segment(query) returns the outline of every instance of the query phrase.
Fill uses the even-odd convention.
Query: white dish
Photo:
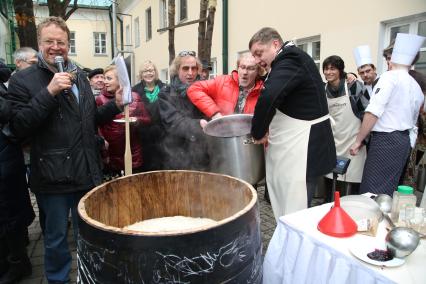
[[[119,123],[125,123],[125,119],[123,118],[121,119],[115,119],[112,121]],[[135,117],[129,117],[129,122],[131,123],[136,122],[137,118]]]
[[[378,261],[371,259],[366,255],[371,252],[372,252],[376,249],[384,249],[383,246],[374,245],[374,244],[367,245],[363,245],[359,244],[361,245],[354,246],[349,249],[352,254],[359,259],[365,262],[376,266],[389,267],[395,267],[403,265],[405,263],[405,259],[395,258],[391,260],[387,261]]]
[[[355,221],[359,221],[365,219],[376,219],[378,224],[382,219],[382,213],[377,203],[372,199],[365,196],[359,195],[348,195],[350,196],[345,196],[341,198],[341,206]]]

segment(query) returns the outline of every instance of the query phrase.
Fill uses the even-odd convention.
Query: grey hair
[[[13,57],[15,61],[25,61],[29,59],[30,57],[35,56],[37,55],[37,51],[30,47],[23,47],[18,49],[13,53]]]
[[[171,78],[178,75],[182,60],[182,58],[189,56],[191,55],[181,56],[179,56],[179,55],[175,57],[171,64],[169,68],[170,78]],[[198,68],[199,73],[202,69],[202,64],[198,57],[194,57],[196,59],[196,63]]]

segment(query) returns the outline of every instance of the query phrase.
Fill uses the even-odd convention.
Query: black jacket
[[[207,170],[209,165],[209,160],[206,137],[200,125],[200,119],[205,118],[201,112],[192,104],[186,95],[178,94],[175,88],[171,86],[159,93],[159,110],[161,121],[166,133],[162,142],[165,155],[163,169]]]
[[[163,169],[164,153],[164,149],[161,144],[166,132],[161,122],[161,119],[159,111],[159,99],[151,103],[145,95],[145,85],[142,80],[131,89],[140,96],[145,108],[150,116],[151,122],[145,125],[141,125],[140,130],[140,137],[142,144],[142,154],[143,160],[142,171],[160,170]],[[159,80],[155,84],[159,86],[161,92],[167,92],[168,86]]]
[[[293,118],[303,120],[313,120],[328,114],[328,107],[323,82],[316,65],[310,56],[300,49],[294,46],[283,47],[272,63],[269,75],[265,81],[263,89],[256,105],[252,125],[252,134],[255,139],[261,139],[267,132],[277,109],[283,113]],[[329,173],[335,167],[336,159],[336,151],[330,121],[326,120],[311,127],[308,147],[307,174],[308,177],[314,177]]]
[[[9,232],[29,226],[34,219],[35,215],[30,201],[26,177],[26,171],[22,151],[19,145],[11,144],[4,135],[0,131],[0,238]],[[10,104],[2,97],[0,97],[0,124],[6,123],[10,117]]]
[[[31,146],[31,170],[30,183],[32,192],[49,193],[63,193],[83,191],[87,191],[102,182],[101,161],[96,143],[97,126],[110,120],[121,111],[113,102],[97,108],[89,83],[84,73],[78,68],[76,78],[76,84],[79,90],[79,104],[71,92],[60,94],[54,97],[48,93],[47,87],[54,74],[40,61],[39,63],[19,72],[12,76],[9,82],[8,98],[13,104],[10,128],[13,134],[20,138],[26,138],[30,140]]]

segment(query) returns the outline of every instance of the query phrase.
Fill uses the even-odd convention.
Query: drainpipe
[[[223,28],[222,37],[222,60],[223,58],[222,73],[224,74],[228,74],[228,2],[227,0],[223,0],[223,4],[222,19],[223,19],[222,24]]]

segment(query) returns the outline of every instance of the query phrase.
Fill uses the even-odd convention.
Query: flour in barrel
[[[165,217],[159,218],[149,219],[126,226],[123,228],[125,229],[143,232],[158,233],[163,232],[167,232],[183,230],[194,229],[210,225],[216,225],[217,221],[207,218],[203,218],[180,216],[173,216],[171,217]]]

